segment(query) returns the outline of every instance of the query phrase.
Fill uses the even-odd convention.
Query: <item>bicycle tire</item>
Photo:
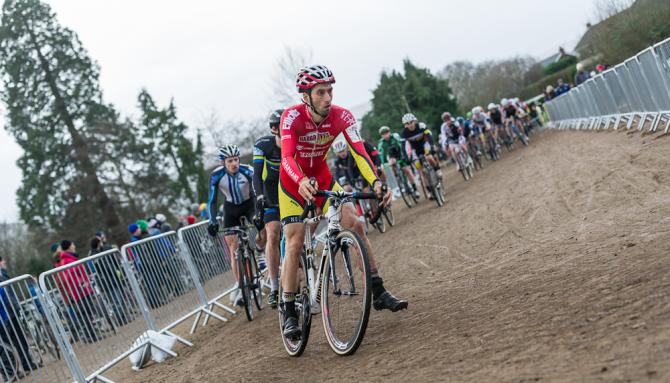
[[[251,279],[252,285],[251,294],[254,302],[258,310],[263,310],[262,285],[262,276],[259,270],[257,261],[254,252],[250,252],[250,257],[249,261],[251,270]]]
[[[283,334],[283,302],[279,301],[278,308],[279,327],[283,345],[289,356],[296,357],[300,357],[303,353],[308,343],[311,327],[311,317],[312,317],[309,300],[309,288],[306,286],[307,282],[307,270],[304,252],[300,257],[300,264],[299,273],[302,269],[303,282],[305,285],[301,291],[296,297],[296,311],[298,312],[299,322],[301,329],[301,334],[300,339],[296,340],[287,339]],[[279,292],[280,300],[283,295],[283,288],[280,283]]]
[[[253,313],[253,308],[251,302],[250,282],[248,279],[249,271],[247,267],[251,264],[247,262],[248,258],[244,256],[246,246],[242,243],[239,243],[237,258],[238,270],[238,287],[241,293],[243,309],[244,309],[246,317],[248,321],[253,321],[254,318]]]
[[[337,236],[335,240],[337,245],[335,254],[329,254],[322,275],[322,297],[321,301],[322,311],[322,319],[326,338],[332,350],[337,354],[342,356],[354,354],[364,338],[368,323],[370,314],[370,309],[372,298],[369,260],[367,251],[360,237],[354,232],[347,230],[342,230]],[[338,257],[337,249],[341,251],[343,262],[344,266],[349,265],[349,276],[353,274],[352,262],[350,253],[342,251],[348,249],[351,245],[355,245],[360,256],[358,267],[362,267],[362,281],[364,285],[362,294],[356,294],[353,278],[349,278],[350,286],[349,296],[362,295],[362,302],[361,313],[357,323],[351,336],[346,343],[336,337],[332,317],[333,313],[337,311],[330,307],[331,299],[329,293],[329,288],[332,284],[331,277],[331,260],[334,265],[334,261],[329,257]],[[348,262],[345,253],[350,255]],[[343,294],[337,297],[342,298]]]
[[[406,176],[402,170],[398,170],[398,174],[401,174],[399,183],[400,187],[401,196],[406,206],[410,208],[414,207],[415,203],[413,196],[411,194],[407,180]]]
[[[395,220],[391,206],[387,206],[383,211],[383,214],[386,220],[391,227],[393,227],[395,224]]]

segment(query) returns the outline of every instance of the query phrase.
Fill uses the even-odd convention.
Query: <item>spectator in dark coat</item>
[[[32,359],[24,332],[28,330],[21,323],[18,318],[21,308],[20,304],[13,287],[1,287],[0,292],[0,336],[5,344],[14,348],[19,357],[23,369],[26,374],[39,368]],[[6,261],[0,256],[0,282],[4,282],[12,279],[6,268]],[[3,364],[2,373],[6,375],[6,380],[17,371],[11,371],[14,367]]]
[[[562,94],[566,93],[570,90],[570,86],[564,82],[565,81],[561,78],[559,78],[558,81],[558,85],[555,91],[555,97],[557,97]]]
[[[577,67],[577,74],[576,72],[574,83],[578,86],[590,78],[590,77],[589,73],[584,70],[584,66],[582,63],[578,63],[576,67]]]

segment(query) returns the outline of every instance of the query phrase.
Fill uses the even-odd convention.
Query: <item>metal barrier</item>
[[[623,122],[628,130],[637,124],[637,129],[642,130],[649,121],[649,131],[656,131],[659,126],[665,126],[665,133],[670,129],[670,38],[642,51],[611,69],[593,77],[562,95],[544,103],[552,120],[549,126],[560,129],[618,129]]]
[[[218,307],[230,314],[236,314],[235,310],[219,302],[219,300],[233,292],[235,288],[236,281],[231,269],[229,250],[222,235],[211,237],[206,230],[209,222],[205,221],[179,229],[178,234],[180,244],[184,247],[184,251],[190,254],[206,297],[206,310],[212,311]],[[191,334],[195,331],[203,312],[207,315],[201,325],[206,325],[210,314],[204,311],[198,312],[191,329]]]
[[[176,337],[181,343],[192,346],[190,342],[170,332],[171,329],[190,318],[199,314],[203,313],[224,322],[228,319],[209,310],[209,302],[195,266],[187,249],[178,239],[177,233],[172,231],[128,244],[122,247],[123,263],[127,273],[133,276],[131,285],[136,295],[146,298],[139,300],[151,329]]]
[[[84,381],[84,375],[68,343],[63,340],[62,329],[48,308],[48,304],[40,290],[35,279],[29,275],[24,275],[0,283],[0,376],[7,382],[18,380],[30,380],[38,382],[73,381]]]
[[[132,275],[127,274],[124,270],[122,257],[117,249],[112,249],[51,270],[41,274],[39,279],[41,290],[45,296],[63,341],[72,351],[86,380],[98,380],[110,382],[101,374],[136,350],[151,343],[148,339],[131,348],[130,345],[150,328],[149,322],[142,314],[141,296],[134,295],[130,286]],[[176,356],[172,351],[162,350],[171,355]]]

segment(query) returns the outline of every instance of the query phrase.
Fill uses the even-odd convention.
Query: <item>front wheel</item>
[[[244,252],[246,251],[246,247],[241,245],[238,249],[237,254],[238,276],[238,285],[242,299],[242,304],[248,321],[252,321],[254,317],[253,309],[251,299],[251,286],[252,282],[251,275],[251,268],[249,258],[244,256]]]
[[[309,290],[307,287],[307,268],[304,253],[300,258],[300,267],[298,271],[298,290],[301,292],[295,296],[295,307],[298,318],[298,325],[301,330],[301,335],[296,339],[291,339],[284,337],[283,333],[284,327],[284,304],[281,300],[278,306],[278,312],[280,332],[285,349],[290,356],[295,357],[301,356],[305,349],[309,338],[311,326],[311,320],[312,316],[310,306]],[[280,300],[283,298],[283,289],[280,284],[278,295]]]
[[[263,281],[254,252],[250,250],[250,256],[248,260],[249,267],[251,271],[250,278],[251,276],[251,293],[254,302],[258,310],[262,310],[263,306],[263,300],[262,295],[263,287],[262,285]]]
[[[322,274],[322,318],[327,340],[333,351],[339,355],[351,355],[356,351],[364,337],[370,313],[370,307],[372,298],[369,260],[365,246],[359,236],[355,233],[344,229],[336,236],[334,248],[329,255]]]
[[[395,224],[395,220],[391,206],[388,206],[384,208],[382,212],[388,223],[392,228]]]

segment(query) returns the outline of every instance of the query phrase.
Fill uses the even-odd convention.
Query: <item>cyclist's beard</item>
[[[325,118],[328,116],[330,109],[330,107],[323,112],[320,112],[314,105],[311,96],[311,94],[308,94],[309,103],[307,103],[308,107],[316,114],[323,118]]]

